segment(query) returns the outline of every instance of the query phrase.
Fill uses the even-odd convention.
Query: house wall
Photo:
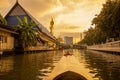
[[[50,35],[49,32],[48,33],[46,28],[44,28],[41,24],[40,25],[39,22],[26,11],[22,8],[23,7],[18,4],[18,3],[14,5],[14,6],[10,11],[5,18],[7,20],[7,24],[10,26],[14,26],[18,25],[18,21],[16,17],[17,16],[21,19],[23,20],[24,16],[27,16],[28,20],[29,23],[31,19],[37,24],[39,24],[39,25],[37,26],[33,26],[36,28],[40,27],[38,28],[42,30],[41,31],[45,32],[46,33],[48,34],[46,35]],[[45,35],[47,34],[43,34],[44,37],[46,42],[44,45],[39,44],[38,43],[36,47],[31,47],[33,48],[29,50],[36,50],[36,49],[38,50],[43,49],[41,50],[46,49],[48,48],[48,44],[50,41],[50,44],[52,40],[52,44],[54,44],[54,40],[52,39],[48,36]],[[11,39],[9,35],[9,38],[6,39],[10,39],[10,43],[8,41],[7,45],[5,44],[7,43],[3,44],[3,43],[1,44],[5,45],[4,47],[8,48],[6,47],[7,46],[10,45],[11,41],[12,41],[12,37]],[[50,45],[51,47],[51,44]]]
[[[10,33],[3,31],[0,30],[0,49],[4,51],[5,50],[12,50],[14,47],[14,37],[12,37],[11,33]]]

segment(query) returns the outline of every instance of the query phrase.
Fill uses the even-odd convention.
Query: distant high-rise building
[[[71,37],[65,36],[64,39],[64,43],[67,45],[72,45],[73,43],[73,37]]]
[[[54,23],[53,18],[51,18],[50,25],[50,32],[53,36],[54,35],[54,31],[53,33],[54,27]]]
[[[82,34],[82,38],[80,39],[84,39],[85,35],[86,37],[86,32],[83,32]]]

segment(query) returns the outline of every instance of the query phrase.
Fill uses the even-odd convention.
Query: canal
[[[50,72],[54,69],[55,65],[56,65],[63,55],[65,51],[66,50],[58,50],[60,51],[55,51],[43,52],[37,53],[19,54],[16,55],[16,54],[9,56],[2,56],[0,59],[0,80],[44,80],[46,76],[50,74]],[[120,55],[111,54],[103,52],[92,51],[88,50],[79,50],[73,49],[75,50],[68,50],[72,53],[73,53],[76,58],[77,59],[78,59],[80,63],[84,65],[85,69],[89,70],[90,75],[95,79],[93,80],[120,80]]]

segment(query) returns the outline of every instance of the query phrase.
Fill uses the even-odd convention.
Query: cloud
[[[80,27],[78,26],[67,26],[69,27],[65,27],[65,29],[73,29],[71,30],[75,29],[78,29]]]
[[[100,4],[101,2],[102,4],[101,0],[93,0],[95,1],[87,0],[37,0],[33,1],[31,0],[28,4],[27,1],[29,0],[25,0],[24,2],[24,6],[25,5],[27,9],[28,6],[28,8],[35,17],[45,26],[49,29],[50,24],[49,23],[52,15],[53,19],[54,17],[55,23],[55,28],[56,30],[54,31],[58,31],[57,29],[62,26],[63,28],[63,26],[67,26],[67,28],[69,28],[68,26],[75,25],[74,27],[78,26],[82,26],[87,28],[90,27],[91,21],[95,14],[96,14],[97,10],[99,10],[98,7],[93,6],[96,5],[96,6]],[[62,29],[58,29],[61,31],[66,31],[63,29],[67,29],[65,27]],[[84,29],[80,27],[80,28],[84,30],[85,28]],[[32,4],[35,3],[35,5]],[[67,30],[71,31],[70,30],[70,29]],[[78,30],[82,31],[79,29],[78,29]],[[76,32],[75,28],[74,29]],[[32,5],[34,6],[31,6]],[[35,13],[36,12],[38,13]]]
[[[67,36],[72,37],[80,37],[81,33],[79,32],[61,32],[60,35],[61,33],[61,37]]]
[[[35,13],[38,14],[41,16],[43,16],[45,14],[51,9],[57,5],[57,0],[23,0],[25,1],[20,1],[23,6],[25,7],[31,12],[35,14]],[[37,12],[38,13],[36,13],[36,12]]]
[[[62,23],[58,25],[55,25],[54,28],[54,32],[57,34],[61,32],[82,32],[84,28],[83,26],[79,26],[67,24]]]
[[[0,0],[0,15],[1,13],[4,17],[6,14],[10,9],[13,5],[15,1],[16,0]]]
[[[77,25],[73,25],[62,23],[58,25],[55,25],[54,28],[55,28],[54,31],[55,35],[58,36],[61,34],[59,33],[66,33],[64,32],[69,33],[78,33],[83,31],[84,29],[85,31],[85,27],[83,26],[78,25],[77,27]]]
[[[91,21],[94,17],[94,15],[99,13],[101,9],[102,5],[106,0],[19,0],[19,3],[32,15],[38,20],[49,30],[50,23],[51,17],[51,16],[53,17],[55,22],[54,27],[56,28],[54,28],[55,30],[54,31],[56,35],[59,35],[60,32],[80,32],[85,30],[89,28],[90,27]],[[2,10],[6,10],[4,9],[9,8],[10,5],[13,5],[13,2],[15,2],[15,0],[13,1],[11,0],[1,0],[0,3],[0,11],[3,12],[7,12]]]
[[[8,4],[8,0],[0,0],[0,8],[6,7],[9,3]]]

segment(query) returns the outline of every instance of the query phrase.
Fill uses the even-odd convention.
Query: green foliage
[[[35,46],[37,43],[39,35],[39,30],[36,28],[33,27],[38,26],[31,20],[29,23],[27,17],[25,16],[23,20],[23,21],[18,17],[16,17],[18,21],[18,25],[16,26],[15,27],[16,31],[20,32],[19,33],[19,38],[21,39],[19,39],[22,43],[20,44],[24,44],[22,45],[24,49],[25,48],[31,46]]]
[[[5,20],[1,14],[0,15],[0,24],[7,25],[7,23],[6,18]]]
[[[95,27],[100,28],[106,35],[107,33],[107,37],[110,38],[120,38],[120,0],[109,0],[105,3],[107,4],[104,4],[102,10],[99,15],[98,15],[93,19],[92,24],[96,25],[95,26]]]
[[[104,43],[106,40],[106,36],[101,30],[97,28],[91,28],[93,27],[89,28],[89,30],[84,34],[86,34],[85,38],[79,43],[86,43],[87,45],[91,45],[95,44]]]
[[[112,38],[116,39],[120,39],[120,0],[107,0],[107,1],[103,6],[102,10],[101,10],[100,14],[96,15],[94,19],[92,21],[92,25],[95,25],[95,28],[91,28],[86,32],[86,36],[85,37],[81,42],[82,43],[86,43],[87,45],[91,45],[105,42],[106,40],[107,39]]]

